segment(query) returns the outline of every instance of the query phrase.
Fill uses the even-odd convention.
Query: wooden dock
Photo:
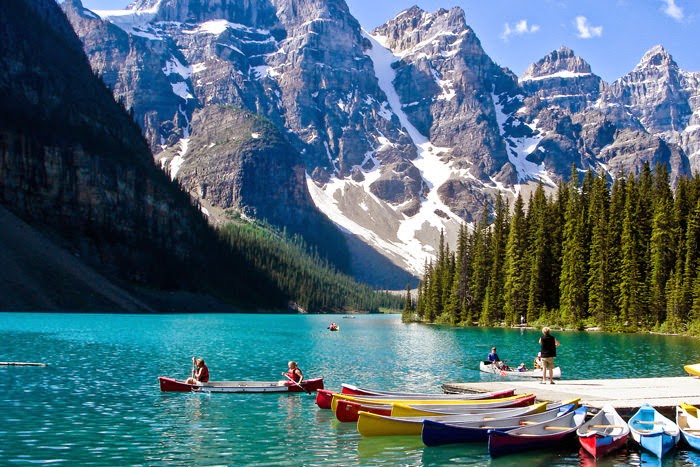
[[[555,380],[555,384],[540,384],[541,379],[524,380],[504,379],[500,381],[464,383],[445,383],[442,387],[448,387],[467,392],[488,392],[512,388],[516,388],[516,394],[532,393],[536,395],[538,401],[557,401],[580,398],[582,404],[598,408],[609,402],[626,420],[645,402],[650,404],[665,415],[675,419],[675,406],[682,402],[700,406],[700,377],[687,376],[685,377],[610,379],[573,380]]]

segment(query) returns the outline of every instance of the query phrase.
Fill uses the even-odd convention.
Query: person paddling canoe
[[[288,361],[288,372],[282,372],[282,375],[287,377],[294,382],[298,384],[303,380],[303,374],[302,370],[298,367],[297,362],[293,361]]]
[[[209,381],[209,372],[208,368],[205,363],[204,359],[200,358],[192,357],[193,367],[193,373],[191,377],[187,379],[186,384],[192,384],[205,383]]]

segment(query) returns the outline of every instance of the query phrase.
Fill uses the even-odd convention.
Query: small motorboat
[[[300,392],[312,392],[323,389],[323,378],[318,378],[306,379],[299,383],[288,381],[212,381],[205,383],[189,384],[185,381],[163,376],[158,377],[161,391],[166,392],[200,392],[223,393],[265,393],[272,392],[276,393],[287,392],[291,393]]]
[[[686,403],[682,403],[676,407],[676,422],[681,432],[681,436],[689,446],[696,450],[700,450],[700,419],[698,416],[698,407]]]
[[[680,438],[680,430],[677,424],[660,413],[653,407],[649,404],[644,404],[633,414],[628,423],[630,428],[630,432],[634,440],[643,448],[652,453],[660,459],[674,447],[678,442]]]
[[[626,445],[630,430],[628,425],[622,417],[621,417],[611,404],[605,404],[602,409],[589,420],[584,423],[577,431],[579,441],[584,450],[597,459],[605,455]]]
[[[340,326],[335,323],[331,323],[328,327],[327,329],[328,329],[331,331],[338,331],[340,330]]]
[[[494,374],[501,376],[521,377],[528,378],[543,378],[542,369],[529,370],[507,369],[503,369],[498,367],[489,361],[480,361],[479,369],[483,372]],[[556,366],[553,370],[553,379],[561,379],[561,368]]]
[[[489,430],[488,449],[491,457],[495,457],[537,449],[549,449],[575,437],[575,433],[585,420],[587,409],[585,405],[564,415],[549,421],[513,429],[508,431],[497,430]]]

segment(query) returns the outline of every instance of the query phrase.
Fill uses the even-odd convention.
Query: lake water
[[[477,381],[496,377],[478,372],[478,363],[495,344],[502,359],[531,365],[540,333],[534,330],[473,329],[402,324],[398,315],[358,316],[352,320],[336,316],[274,315],[167,315],[35,314],[1,313],[0,318],[0,361],[46,362],[49,367],[0,367],[5,389],[0,397],[0,465],[51,463],[61,465],[272,465],[276,466],[429,465],[593,465],[591,459],[572,449],[533,453],[490,460],[484,444],[427,448],[415,437],[361,438],[354,425],[337,422],[330,411],[318,409],[313,394],[216,394],[160,393],[157,381],[159,375],[187,378],[192,355],[205,357],[214,380],[278,380],[289,359],[297,360],[307,377],[324,376],[327,389],[339,389],[342,382],[391,390],[439,392],[442,382]],[[683,376],[682,364],[700,362],[700,340],[672,336],[555,332],[562,345],[557,360],[565,379],[654,376]],[[640,465],[648,459],[634,448],[616,455],[598,465]],[[663,465],[694,465],[700,462],[700,454],[680,448]],[[332,319],[342,326],[340,333],[326,330]]]

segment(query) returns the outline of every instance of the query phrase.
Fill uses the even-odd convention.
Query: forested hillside
[[[287,296],[291,307],[305,313],[362,311],[379,312],[381,308],[389,308],[398,311],[402,305],[401,297],[384,292],[378,292],[367,286],[359,284],[350,277],[337,271],[329,262],[307,246],[300,236],[289,237],[283,232],[277,232],[268,226],[263,226],[257,223],[239,222],[232,222],[223,227],[221,231],[223,236],[230,244],[236,250],[258,270],[264,271],[281,292]]]
[[[59,6],[53,0],[9,1],[0,17],[0,96],[0,198],[2,225],[0,236],[4,241],[0,266],[0,310],[126,312],[207,311],[202,304],[214,301],[228,306],[221,311],[289,311],[290,302],[298,304],[300,309],[313,312],[341,309],[377,310],[384,297],[339,275],[297,250],[292,256],[280,254],[292,248],[278,237],[278,244],[243,235],[226,234],[226,238],[209,224],[199,205],[157,166],[132,114],[115,101],[110,89],[92,71],[79,41]],[[175,304],[178,294],[187,296],[187,303]]]
[[[674,191],[665,166],[659,165],[653,170],[645,164],[639,176],[617,177],[612,184],[604,175],[595,176],[590,170],[581,180],[574,171],[569,183],[559,185],[555,195],[547,197],[541,185],[526,203],[519,195],[511,208],[499,198],[492,210],[486,209],[472,232],[462,227],[455,252],[441,241],[438,260],[425,266],[425,276],[419,287],[414,306],[405,305],[404,319],[467,325],[511,325],[520,323],[521,315],[529,324],[558,325],[575,328],[600,327],[606,330],[631,332],[645,330],[700,334],[700,276],[697,271],[700,255],[700,178],[681,178]]]

